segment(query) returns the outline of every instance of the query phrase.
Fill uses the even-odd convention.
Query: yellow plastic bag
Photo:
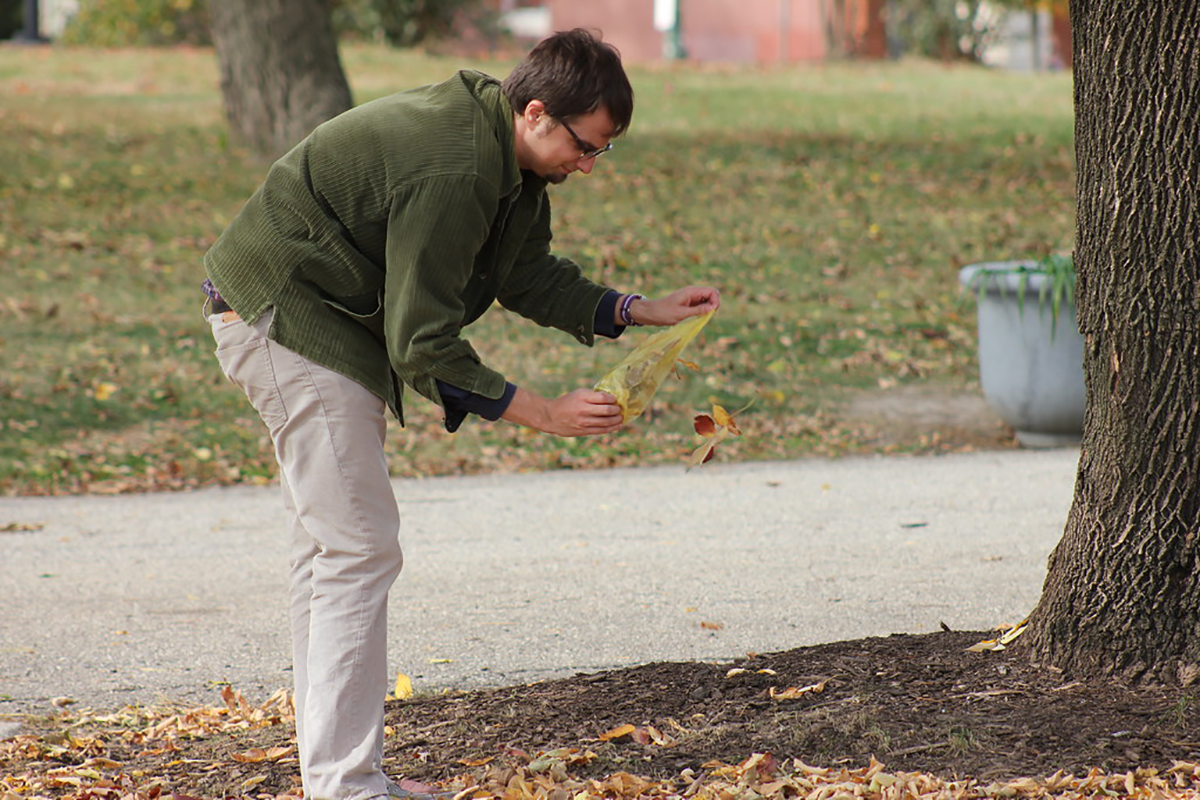
[[[595,389],[614,395],[623,412],[623,421],[628,422],[643,413],[662,381],[673,368],[682,351],[709,321],[714,312],[710,312],[686,319],[668,329],[649,336],[596,384]]]

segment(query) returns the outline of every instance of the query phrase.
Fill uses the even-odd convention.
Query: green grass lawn
[[[715,283],[723,292],[723,309],[684,356],[702,368],[664,386],[649,414],[615,437],[580,440],[547,438],[508,424],[470,420],[454,437],[442,432],[432,405],[409,392],[408,427],[391,435],[392,467],[397,475],[677,462],[695,445],[690,418],[715,402],[737,410],[744,435],[723,445],[718,459],[767,459],[869,452],[884,446],[841,415],[855,393],[910,383],[978,393],[973,304],[960,296],[956,269],[974,261],[1034,255],[1071,248],[1074,226],[1071,81],[1065,74],[1019,74],[906,62],[789,68],[683,66],[632,69],[638,105],[632,129],[592,173],[554,189],[557,249],[613,288],[655,294],[688,283]],[[241,395],[220,376],[200,308],[203,254],[261,179],[268,167],[227,141],[213,53],[204,49],[98,51],[0,46],[0,359],[0,492],[27,494],[144,489],[269,480],[274,467],[266,434]],[[594,383],[639,337],[582,349],[567,335],[539,328],[497,309],[468,331],[486,360],[520,385],[551,395]],[[342,56],[358,101],[443,78],[462,65],[504,76],[512,62],[478,63],[352,46]],[[908,452],[938,448],[936,439],[901,443]]]

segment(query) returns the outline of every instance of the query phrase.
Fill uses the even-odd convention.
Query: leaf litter
[[[969,652],[985,633],[952,631],[841,642],[746,658],[730,663],[660,663],[514,687],[434,694],[388,701],[384,764],[389,774],[431,782],[464,798],[561,799],[659,797],[731,798],[943,798],[1073,797],[1200,798],[1200,720],[1196,689],[1075,679],[1029,661],[1015,642],[1003,651]],[[127,707],[114,713],[62,710],[47,718],[20,718],[21,731],[0,742],[0,799],[130,800],[299,797],[292,703],[284,690],[256,706],[231,687],[222,688],[220,705],[199,708]]]

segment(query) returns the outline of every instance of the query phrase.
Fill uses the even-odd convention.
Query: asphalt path
[[[955,455],[706,465],[688,472],[678,467],[396,480],[406,565],[390,599],[389,668],[409,675],[417,691],[519,684],[658,661],[720,661],[830,641],[940,629],[981,630],[1021,620],[1039,598],[1047,557],[1063,531],[1072,496],[1079,450],[1005,451]],[[219,703],[218,689],[227,682],[256,702],[290,683],[281,502],[277,485],[110,497],[0,498],[0,712],[44,712],[62,697],[94,710],[168,701],[192,704]]]

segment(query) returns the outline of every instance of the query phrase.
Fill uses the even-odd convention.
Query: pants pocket
[[[225,320],[219,314],[209,317],[216,343],[216,357],[225,376],[243,391],[273,435],[287,421],[288,413],[278,383],[273,357],[274,346],[268,337],[273,311],[269,310],[251,325],[240,319]]]

